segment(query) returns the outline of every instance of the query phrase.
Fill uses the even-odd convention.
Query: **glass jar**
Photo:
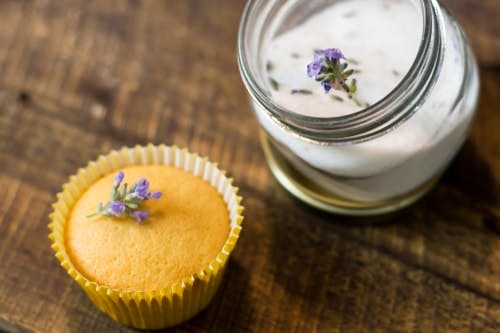
[[[241,75],[251,98],[251,105],[261,127],[261,142],[270,169],[279,182],[296,197],[313,206],[331,212],[349,215],[374,215],[396,211],[411,204],[428,192],[436,183],[465,140],[476,108],[479,84],[477,65],[466,37],[454,18],[436,0],[280,0],[276,1],[248,0],[239,27],[237,56]],[[307,27],[334,29],[347,26],[342,19],[359,19],[351,25],[357,28],[339,37],[339,43],[344,38],[351,42],[357,32],[360,46],[373,45],[366,63],[376,58],[379,53],[387,52],[383,59],[390,61],[392,55],[407,52],[410,59],[408,66],[400,76],[388,93],[352,113],[328,116],[314,114],[314,103],[323,97],[317,95],[310,103],[285,104],[273,91],[279,84],[270,77],[271,64],[268,61],[269,47],[279,51],[280,47],[272,43],[282,36],[298,32],[311,18],[341,5],[345,13],[337,19],[323,18],[328,25],[312,23]],[[418,34],[409,39],[415,47],[397,44],[386,49],[410,26],[418,26]],[[397,29],[379,30],[374,22],[387,22],[390,16]],[[321,40],[322,31],[301,37],[300,41]],[[361,71],[376,72],[380,66],[368,65]],[[386,74],[371,75],[381,82],[390,76]],[[305,57],[299,60],[305,69],[312,59]],[[371,1],[369,6],[382,6],[380,12],[368,6],[362,1]],[[391,8],[405,13],[384,13]],[[317,45],[318,48],[337,47],[336,45]],[[301,58],[297,53],[281,57]],[[291,47],[301,47],[301,43],[290,42]],[[412,6],[410,11],[400,6]],[[284,82],[285,86],[292,86],[292,82]],[[371,84],[375,91],[379,84]],[[405,17],[409,13],[415,17]]]

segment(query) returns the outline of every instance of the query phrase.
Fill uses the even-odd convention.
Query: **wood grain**
[[[462,23],[464,29],[470,38],[472,44],[476,54],[483,65],[492,66],[500,66],[500,24],[498,20],[500,14],[499,3],[497,0],[482,0],[478,1],[470,0],[442,0],[441,2],[457,17],[458,21]]]
[[[113,148],[150,142],[181,145],[215,160],[235,178],[247,207],[244,231],[228,267],[223,285],[210,307],[190,321],[172,330],[179,332],[498,332],[500,327],[500,113],[500,71],[494,67],[495,49],[479,51],[482,67],[482,93],[476,121],[466,145],[436,189],[429,196],[400,215],[376,225],[354,225],[343,218],[318,212],[296,201],[279,186],[266,167],[256,134],[258,126],[247,104],[247,96],[238,73],[235,56],[236,28],[244,2],[231,0],[207,1],[5,1],[0,2],[0,201],[0,332],[133,332],[101,314],[59,266],[49,246],[47,226],[50,206],[61,186],[75,170]],[[452,10],[465,20],[464,26],[474,26],[467,13],[484,11],[500,13],[500,2],[461,0],[452,3]],[[472,42],[499,38],[480,29],[471,31]]]

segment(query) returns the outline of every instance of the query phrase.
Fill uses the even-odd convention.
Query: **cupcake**
[[[228,258],[236,243],[241,229],[242,215],[241,199],[232,183],[216,165],[196,155],[174,147],[150,145],[146,147],[124,148],[102,157],[82,169],[63,186],[63,192],[58,194],[50,219],[50,237],[56,256],[69,274],[83,289],[98,308],[120,323],[140,329],[157,329],[172,326],[189,319],[208,305],[220,284]]]

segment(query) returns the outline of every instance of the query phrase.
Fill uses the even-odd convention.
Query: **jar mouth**
[[[258,83],[251,70],[247,55],[247,43],[249,36],[250,19],[256,10],[259,0],[248,0],[243,12],[238,31],[237,56],[239,69],[246,87],[254,101],[281,127],[289,128],[293,134],[305,140],[323,145],[357,143],[367,141],[384,134],[396,128],[413,115],[424,101],[439,75],[442,66],[444,55],[444,42],[443,21],[439,5],[436,0],[419,0],[422,18],[422,32],[417,53],[409,69],[398,84],[384,97],[372,105],[347,115],[328,117],[317,117],[300,114],[276,104],[268,95],[263,87]]]

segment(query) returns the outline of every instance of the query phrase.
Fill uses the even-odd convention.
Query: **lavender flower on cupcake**
[[[150,183],[147,179],[142,178],[131,186],[127,192],[128,184],[126,183],[121,185],[124,179],[124,174],[121,170],[115,177],[115,180],[111,192],[111,200],[105,204],[99,202],[96,213],[87,216],[90,217],[98,215],[109,217],[118,217],[129,216],[135,218],[138,224],[149,217],[149,213],[143,210],[139,210],[140,204],[144,201],[151,199],[159,199],[162,195],[160,191],[149,192]]]

